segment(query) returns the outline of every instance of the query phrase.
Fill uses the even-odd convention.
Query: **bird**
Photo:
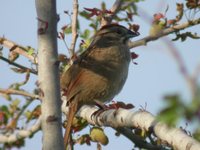
[[[69,107],[69,111],[67,117],[67,124],[65,133],[64,138],[64,142],[65,146],[67,145],[71,131],[72,122],[75,115],[82,105],[95,105],[99,103],[103,104],[112,100],[122,89],[124,85],[128,75],[128,71],[131,58],[129,49],[128,44],[129,39],[139,35],[139,32],[132,31],[121,25],[115,24],[109,24],[111,25],[106,25],[99,29],[93,37],[92,41],[88,48],[76,59],[69,69],[64,72],[61,77],[60,83],[61,85],[61,89],[66,97],[67,101],[67,106]]]

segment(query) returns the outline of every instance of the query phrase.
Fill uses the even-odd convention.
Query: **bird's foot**
[[[105,105],[105,104],[101,102],[96,100],[95,102],[97,107],[99,107],[99,109],[92,114],[91,117],[91,118],[95,116],[98,116],[99,115],[103,112],[110,109],[116,109],[116,110],[120,108],[126,109],[130,109],[134,108],[134,105],[133,105],[129,103],[130,104],[125,104],[124,102],[112,101],[112,103],[108,105]]]
[[[99,101],[95,100],[95,104],[99,109],[96,111],[91,115],[91,119],[95,116],[99,116],[100,114],[106,110],[110,109],[108,106],[103,103]]]

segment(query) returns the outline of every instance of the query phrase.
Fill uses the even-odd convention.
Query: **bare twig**
[[[101,26],[102,26],[106,25],[111,24],[111,23],[113,19],[120,10],[124,8],[134,4],[136,2],[130,1],[131,2],[126,2],[122,0],[116,0],[114,4],[113,5],[110,10],[112,13],[113,14],[109,14],[103,17],[102,16],[101,22]]]
[[[111,9],[110,8],[111,12],[116,13],[117,13],[120,8],[121,4],[122,6],[123,0],[116,0]]]
[[[116,0],[111,9],[109,10],[113,13],[106,16],[107,17],[102,17],[101,24],[101,26],[107,25],[111,23],[113,18],[117,13],[120,9],[121,6],[123,2],[123,0]]]
[[[20,111],[16,113],[9,123],[9,124],[6,125],[7,130],[8,129],[11,128],[12,129],[17,127],[17,123],[20,117],[26,109],[32,102],[33,101],[27,101],[25,105],[23,105],[23,106],[20,110]]]
[[[29,97],[33,99],[40,99],[39,95],[32,94],[25,91],[21,91],[12,89],[4,89],[0,88],[0,93],[4,94],[8,94],[19,95]]]
[[[5,58],[2,56],[0,56],[0,59],[8,63],[9,64],[22,69],[25,70],[29,71],[34,74],[37,75],[37,71],[24,66],[9,60],[10,59]]]
[[[34,63],[38,63],[37,62],[36,58],[35,58],[27,53],[25,50],[25,48],[24,48],[21,46],[20,46],[17,44],[3,37],[0,37],[0,44],[1,44],[6,47],[13,50],[11,51],[14,52],[24,56],[30,60]]]
[[[77,21],[78,13],[78,5],[79,7],[78,2],[78,0],[73,0],[73,11],[72,26],[72,40],[71,45],[69,51],[70,49],[70,53],[71,57],[74,56],[76,42],[78,37],[77,28],[77,23],[78,19]]]
[[[188,72],[186,67],[182,58],[178,52],[177,49],[174,44],[169,41],[169,39],[165,38],[163,38],[164,41],[169,48],[169,50],[177,63],[179,67],[181,73],[185,79],[189,87],[193,98],[195,96],[196,90],[195,78],[198,78],[196,77],[191,77]],[[162,37],[180,30],[182,30],[186,28],[191,27],[195,25],[199,25],[200,23],[200,18],[197,18],[199,19],[189,21],[185,23],[171,27],[171,28],[164,29],[161,33],[155,36],[148,36],[140,40],[134,42],[130,42],[130,43],[129,47],[132,48],[143,45],[145,45],[149,42],[152,41],[157,40],[157,39]],[[147,14],[146,15],[143,11],[143,14],[145,14],[145,18],[148,18],[145,20],[150,20]]]
[[[200,64],[197,66],[192,75],[190,75],[185,64],[184,63],[183,59],[179,53],[177,49],[173,43],[173,42],[170,41],[169,38],[166,37],[162,39],[166,45],[166,46],[170,47],[168,49],[174,58],[177,63],[181,73],[182,74],[190,89],[191,94],[192,98],[193,96],[194,98],[197,91],[197,84],[196,86],[197,79],[200,73]],[[141,8],[139,9],[144,18],[144,20],[148,22],[149,23],[151,22],[151,18],[148,13],[147,13],[143,10]],[[193,26],[191,25],[196,25],[200,23],[200,18],[196,19],[198,20],[192,20],[190,19],[189,23],[188,21],[188,26],[185,27],[186,28]],[[184,28],[184,25],[182,29],[181,25],[177,25],[181,27],[179,30],[185,29]],[[185,25],[187,24],[186,22]]]
[[[157,40],[157,39],[167,35],[175,32],[178,31],[182,30],[186,28],[194,26],[200,24],[200,18],[198,18],[198,19],[183,23],[184,24],[176,25],[174,26],[163,30],[161,33],[155,36],[148,36],[142,39],[138,40],[134,42],[130,42],[129,45],[129,47],[130,49],[136,47],[144,45],[147,45],[148,42]]]
[[[121,8],[124,9],[129,6],[132,6],[136,3],[133,1],[129,1],[122,3]]]

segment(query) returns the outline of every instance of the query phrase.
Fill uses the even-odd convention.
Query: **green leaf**
[[[183,114],[185,107],[182,101],[181,100],[179,95],[169,95],[165,96],[165,102],[167,103],[165,108],[162,110],[157,118],[158,120],[163,121],[169,125],[172,126],[176,124],[179,120]]]
[[[79,15],[85,18],[86,19],[92,20],[88,17],[89,15],[90,14],[86,11],[84,10],[82,11],[78,14],[81,14]]]
[[[35,50],[35,49],[29,46],[28,45],[26,49],[28,54],[29,55],[30,55],[34,54]]]
[[[200,141],[200,127],[198,127],[195,131],[193,135],[193,136],[196,140]]]
[[[90,30],[87,29],[79,36],[84,39],[88,39],[90,35]]]
[[[28,121],[29,119],[30,121],[31,116],[32,118],[32,114],[28,109],[24,114]]]
[[[6,113],[10,112],[9,111],[7,106],[6,105],[2,105],[0,108],[0,110]]]
[[[101,4],[101,8],[102,10],[106,10],[106,6],[105,2],[102,2]]]
[[[88,123],[86,120],[80,117],[74,117],[72,125],[74,127],[72,128],[74,133],[80,131],[86,127],[87,127]]]
[[[81,53],[85,51],[89,46],[91,42],[91,39],[87,39],[84,41],[85,42],[80,45],[80,49],[79,52]]]
[[[71,34],[72,32],[72,27],[70,26],[66,28],[65,27],[64,32],[66,34]]]
[[[18,99],[16,99],[12,101],[11,105],[17,107],[18,107],[19,103],[20,105],[20,100]]]

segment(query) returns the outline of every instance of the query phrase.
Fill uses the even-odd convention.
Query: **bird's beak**
[[[134,32],[130,30],[129,29],[127,36],[129,37],[127,38],[132,38],[140,35],[139,32]]]

